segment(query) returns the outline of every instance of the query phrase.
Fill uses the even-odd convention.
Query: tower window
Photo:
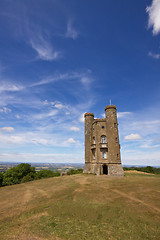
[[[119,158],[119,154],[117,154],[117,160]]]
[[[106,143],[106,136],[102,135],[104,136],[101,136],[101,143]]]
[[[115,122],[114,125],[115,129],[117,126],[117,124]]]
[[[115,138],[115,142],[119,141],[117,140],[119,139]]]
[[[93,149],[92,152],[93,155],[93,159],[95,159],[95,149]]]
[[[104,126],[102,126],[102,129],[104,129]]]
[[[93,137],[93,144],[95,144],[95,137]]]
[[[102,158],[105,159],[107,158],[107,155],[105,150],[103,151],[102,152]]]

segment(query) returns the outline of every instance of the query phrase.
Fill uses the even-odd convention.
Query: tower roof
[[[94,118],[94,114],[92,113],[86,113],[85,112],[84,117],[89,116],[93,116]]]

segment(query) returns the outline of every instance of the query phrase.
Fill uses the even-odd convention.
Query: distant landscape
[[[35,167],[35,170],[38,171],[46,169],[46,170],[50,170],[54,172],[66,172],[70,170],[71,169],[77,169],[85,167],[83,163],[62,163],[64,164],[60,163],[28,163],[33,167]],[[0,172],[4,172],[9,169],[18,165],[19,164],[21,163],[17,162],[0,162]],[[123,165],[124,168],[129,168],[127,169],[134,168],[142,168],[147,166],[137,165]],[[151,166],[155,168],[160,168],[160,166]]]
[[[69,163],[71,164],[67,163],[62,164],[54,163],[29,163],[33,168],[34,166],[36,171],[45,170],[43,169],[48,170],[50,170],[54,172],[66,172],[73,168],[73,169],[77,169],[85,167],[84,166],[84,164],[78,163],[80,164]],[[0,162],[0,172],[4,172],[11,168],[16,166],[20,164],[19,162]]]

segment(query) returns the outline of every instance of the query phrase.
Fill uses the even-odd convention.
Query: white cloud
[[[82,116],[79,117],[79,121],[83,123],[84,123],[85,119],[84,118],[84,113],[80,115]]]
[[[67,141],[67,143],[76,143],[76,142],[73,138],[69,138]]]
[[[14,135],[7,138],[6,139],[8,143],[17,144],[22,144],[27,142],[25,138],[25,136],[20,136],[16,135],[14,136]]]
[[[67,24],[67,28],[66,37],[68,38],[72,38],[74,40],[78,37],[78,33],[74,28],[71,20],[69,20]]]
[[[81,79],[81,82],[87,90],[89,89],[90,85],[93,80],[93,79],[87,76],[83,76]]]
[[[149,17],[148,26],[153,28],[152,33],[153,31],[153,35],[158,35],[156,34],[160,33],[160,0],[153,0],[151,6],[148,6],[146,9],[147,14],[148,12]]]
[[[60,103],[57,103],[53,106],[56,108],[61,109],[65,107],[65,106]]]
[[[160,59],[160,54],[154,54],[151,52],[149,52],[148,55],[149,56],[155,59]]]
[[[54,116],[59,112],[57,110],[53,110],[49,112],[46,116]]]
[[[129,112],[118,112],[117,115],[118,118],[124,118],[128,117],[133,113]]]
[[[58,114],[58,110],[54,109],[52,110],[51,110],[48,112],[37,114],[32,115],[32,119],[36,119],[39,120],[37,119],[41,120],[45,118],[51,117],[57,115]]]
[[[11,109],[10,109],[6,107],[2,107],[1,109],[0,107],[0,112],[8,113],[11,112]]]
[[[0,92],[6,91],[10,91],[13,92],[22,90],[24,87],[17,84],[15,84],[7,82],[1,82],[0,88]]]
[[[80,128],[73,126],[74,127],[70,127],[71,132],[72,131],[76,131],[74,132],[80,131]]]
[[[32,38],[30,41],[30,43],[33,49],[37,52],[38,56],[38,58],[42,60],[49,61],[55,60],[61,58],[62,56],[61,52],[54,49],[53,48],[51,44],[44,39],[42,35],[39,34],[37,37],[38,38]]]
[[[12,127],[3,127],[0,129],[6,132],[13,132],[14,130],[14,128]]]
[[[152,151],[150,148],[149,151],[139,151],[136,149],[137,150],[127,151],[122,151],[122,160],[123,164],[127,165],[131,165],[152,166],[160,166],[160,160],[159,155],[160,157],[160,151]]]
[[[14,153],[6,153],[0,154],[0,159],[5,162],[8,161],[13,162],[16,158],[16,162],[34,162],[51,163],[80,163],[84,162],[84,159],[83,154],[76,154],[58,153],[51,153],[47,154],[47,153],[42,154],[38,153],[37,154],[31,153],[18,153],[12,152]]]
[[[19,119],[21,118],[19,114],[15,114],[17,115],[15,116],[18,120]]]
[[[141,136],[138,134],[131,134],[127,136],[126,135],[124,139],[127,140],[137,140],[141,139]]]

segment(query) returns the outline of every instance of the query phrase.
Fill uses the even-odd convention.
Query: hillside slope
[[[23,240],[48,240],[53,239],[57,240],[64,239],[76,240],[89,239],[95,240],[112,239],[110,240],[119,239],[127,240],[130,239],[159,239],[160,233],[160,177],[152,175],[128,174],[123,178],[113,178],[105,176],[85,175],[76,175],[52,178],[11,186],[0,188],[0,240],[12,240],[16,239]]]

